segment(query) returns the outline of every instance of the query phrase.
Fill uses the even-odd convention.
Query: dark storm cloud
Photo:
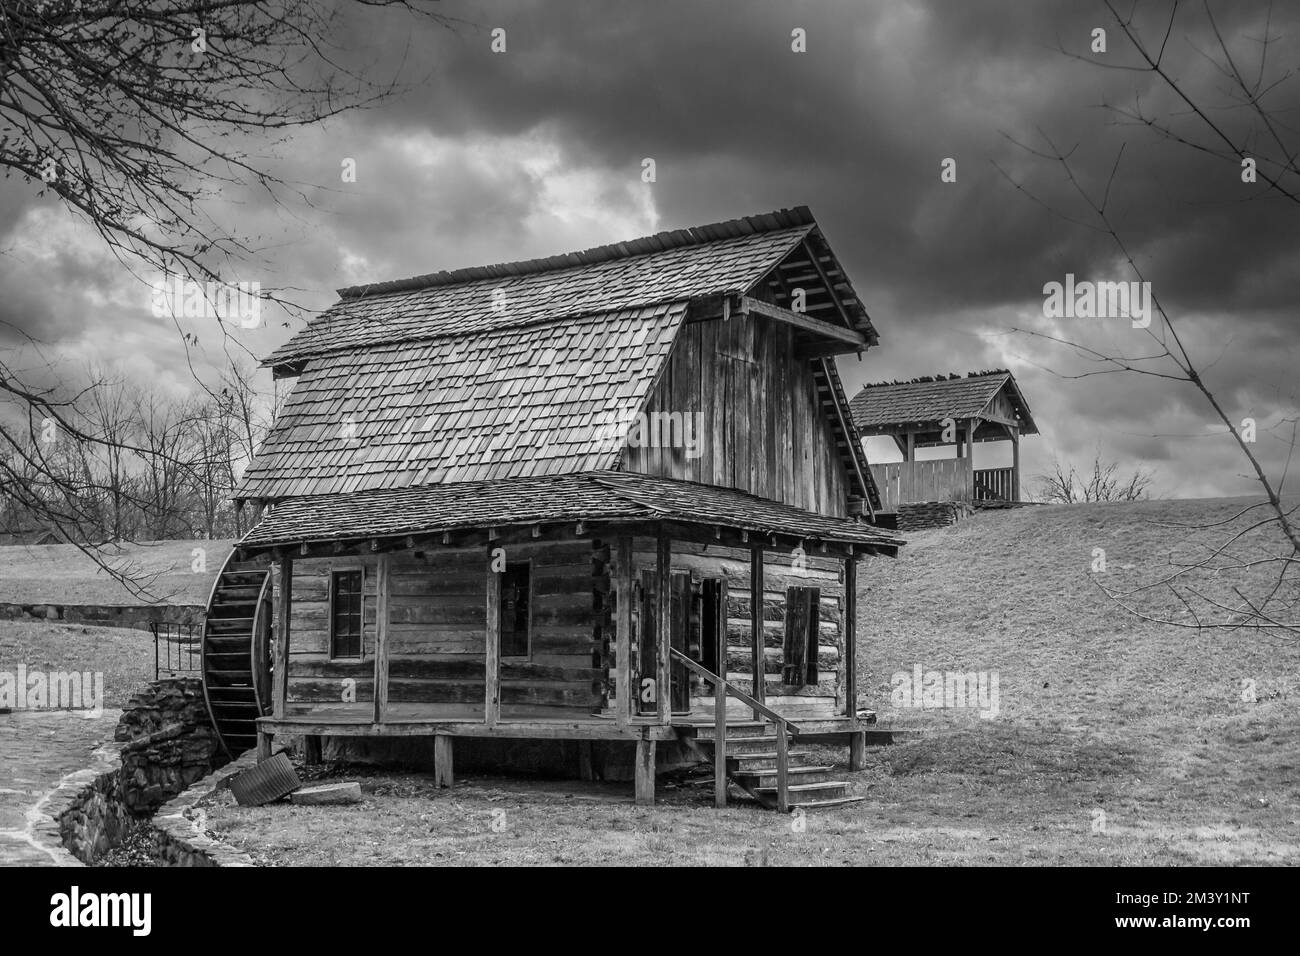
[[[1168,461],[1173,490],[1242,490],[1214,438],[1181,438],[1217,427],[1191,390],[1129,377],[1063,379],[1046,371],[1078,372],[1077,358],[1030,336],[1006,334],[1013,327],[1060,332],[1127,353],[1146,344],[1123,327],[1081,324],[1052,329],[1041,317],[1042,285],[1065,276],[1126,278],[1111,240],[1060,218],[1017,192],[994,167],[994,161],[1057,211],[1085,215],[1057,168],[1017,148],[1004,134],[1040,146],[1039,129],[1070,150],[1084,187],[1100,195],[1121,144],[1126,151],[1109,200],[1116,222],[1162,301],[1186,327],[1187,342],[1234,415],[1284,416],[1294,407],[1300,210],[1241,183],[1238,168],[1117,122],[1100,104],[1131,105],[1137,97],[1163,117],[1178,106],[1148,75],[1106,70],[1068,58],[1057,47],[1084,54],[1093,27],[1107,27],[1111,62],[1134,62],[1101,2],[935,2],[913,4],[844,2],[442,3],[447,13],[473,22],[448,30],[355,5],[341,8],[347,60],[378,79],[398,75],[409,87],[401,96],[300,135],[271,164],[287,181],[312,183],[308,208],[272,209],[254,192],[229,191],[236,230],[264,236],[268,256],[254,276],[268,285],[296,287],[315,305],[327,304],[337,286],[563,251],[626,237],[636,221],[641,158],[655,158],[659,180],[649,189],[660,229],[671,229],[796,204],[810,204],[881,331],[882,347],[841,363],[850,390],[865,381],[1011,364],[1019,376],[1046,435],[1024,449],[1030,469],[1053,455],[1087,455],[1100,444],[1132,458]],[[7,312],[65,334],[96,318],[55,301],[61,289],[112,283],[58,263],[45,284],[0,265]],[[1185,9],[1169,41],[1169,63],[1208,100],[1222,105],[1221,80],[1198,52],[1213,43],[1200,9]],[[1244,55],[1263,33],[1264,3],[1215,4],[1223,35]],[[1295,62],[1300,9],[1276,6],[1270,32],[1285,37],[1275,63]],[[1143,3],[1136,22],[1146,38],[1159,36],[1169,4]],[[1292,81],[1269,95],[1280,116],[1300,106],[1300,83]],[[5,185],[0,223],[17,223],[27,203]],[[358,183],[339,183],[342,158],[358,161]],[[491,53],[489,30],[507,29],[507,53]],[[940,183],[940,160],[958,162],[957,183]],[[790,52],[794,27],[807,30],[808,54]],[[1243,111],[1219,110],[1214,117],[1230,126],[1244,121]],[[558,199],[548,194],[564,176],[579,174]],[[263,340],[288,334],[278,324],[257,334]]]
[[[1114,250],[1108,239],[1067,224],[1015,192],[991,163],[1013,171],[1055,208],[1076,216],[1084,212],[1055,167],[1018,150],[1002,133],[1039,145],[1038,127],[1074,154],[1081,180],[1100,195],[1120,143],[1128,143],[1111,204],[1125,235],[1171,305],[1251,309],[1292,301],[1300,218],[1277,201],[1243,201],[1264,191],[1243,186],[1235,167],[1160,141],[1147,130],[1119,127],[1099,103],[1169,102],[1147,75],[1105,70],[1069,59],[1057,47],[1085,54],[1093,26],[1107,26],[1113,62],[1135,62],[1101,3],[746,4],[478,4],[460,8],[482,28],[453,33],[428,29],[414,42],[413,70],[429,65],[433,84],[419,95],[364,119],[382,129],[424,126],[440,135],[476,133],[514,135],[546,125],[570,156],[636,176],[643,155],[659,162],[658,207],[667,224],[677,225],[799,202],[813,206],[841,254],[876,285],[902,287],[918,308],[1024,301],[1067,270],[1084,276],[1113,269]],[[1182,13],[1168,53],[1198,91],[1217,104],[1196,47],[1209,49],[1204,17],[1194,10]],[[1220,27],[1230,40],[1263,34],[1261,4],[1219,10]],[[1147,4],[1137,23],[1147,37],[1158,37],[1166,4]],[[1296,11],[1273,11],[1273,33],[1295,34]],[[1300,105],[1300,85],[1291,84],[1272,101],[1280,111]],[[948,156],[958,159],[958,184],[939,183],[939,161]],[[508,53],[490,53],[487,29],[507,29]],[[809,53],[790,53],[790,29],[807,29]]]

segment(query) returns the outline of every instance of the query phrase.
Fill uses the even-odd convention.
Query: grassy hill
[[[1168,569],[1170,558],[1222,534],[1191,529],[1229,518],[1247,502],[1215,500],[1042,507],[980,514],[952,528],[915,534],[898,559],[871,559],[862,563],[858,645],[860,693],[886,725],[925,730],[920,739],[868,750],[866,771],[850,776],[864,803],[809,816],[801,832],[779,815],[738,804],[715,812],[708,789],[660,785],[661,806],[633,808],[626,784],[603,788],[566,783],[560,790],[514,779],[465,779],[452,790],[436,790],[430,778],[393,769],[342,771],[365,782],[366,804],[349,808],[210,808],[209,824],[235,843],[274,862],[360,865],[389,863],[922,864],[1259,864],[1300,862],[1300,645],[1273,637],[1180,629],[1140,620],[1107,600],[1091,570],[1094,548],[1105,548],[1110,586],[1150,580]],[[102,594],[103,579],[74,558],[65,563],[50,548],[0,551],[0,600],[64,600]],[[95,656],[125,655],[124,638],[60,625],[0,621],[0,660],[63,661],[93,670]],[[999,713],[985,720],[975,710],[895,707],[891,675],[931,670],[997,672]],[[209,575],[226,554],[215,542],[170,542],[141,552],[176,590],[203,601],[210,576],[189,573],[190,548],[207,545]],[[1248,580],[1242,570],[1213,581],[1221,593]],[[1280,542],[1261,533],[1251,538],[1255,548],[1277,548]],[[504,809],[510,828],[497,833],[490,824]],[[133,681],[125,672],[110,684],[123,689]],[[1242,697],[1246,680],[1254,681],[1254,701]],[[50,553],[38,562],[17,551]],[[843,763],[842,748],[826,755]]]
[[[1192,530],[1230,517],[1249,503],[1238,499],[1057,506],[983,513],[952,528],[915,534],[897,561],[867,561],[862,576],[859,685],[884,724],[929,730],[924,740],[872,753],[881,784],[872,793],[910,820],[920,811],[1003,844],[984,853],[1003,860],[1012,845],[1028,860],[1064,862],[1294,862],[1300,853],[1300,760],[1297,756],[1300,646],[1275,637],[1178,628],[1147,622],[1117,607],[1096,585],[1100,577],[1113,588],[1154,579],[1170,570],[1169,560],[1223,537],[1223,531]],[[917,663],[925,670],[998,672],[1000,715],[983,720],[971,709],[918,709],[891,702],[892,674],[913,671]],[[939,825],[932,834],[939,855],[967,861],[964,839],[953,841]],[[1221,595],[1251,572],[1235,571],[1212,581]],[[1259,532],[1248,538],[1257,549],[1280,547],[1281,537]],[[1107,572],[1093,575],[1093,548],[1106,551]],[[1164,613],[1175,606],[1171,597],[1140,606]],[[1244,700],[1245,681],[1253,681],[1255,701]]]
[[[0,547],[0,603],[92,605],[131,605],[155,603],[205,605],[212,582],[233,546],[233,541],[183,540],[133,543],[104,549],[102,559],[107,566],[131,578],[134,586],[126,587],[74,545],[16,546]],[[196,547],[204,550],[203,570],[194,570]]]

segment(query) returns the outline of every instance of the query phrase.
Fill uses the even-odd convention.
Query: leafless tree
[[[1211,544],[1193,543],[1188,555],[1170,559],[1173,570],[1132,588],[1114,588],[1098,583],[1110,598],[1134,615],[1154,622],[1199,629],[1257,629],[1300,636],[1300,530],[1297,526],[1297,506],[1285,506],[1280,493],[1287,474],[1270,475],[1185,344],[1179,325],[1153,292],[1151,301],[1157,320],[1144,330],[1146,350],[1127,353],[1102,351],[1065,338],[1033,330],[1014,331],[1063,346],[1092,367],[1067,379],[1126,372],[1188,385],[1199,394],[1252,471],[1265,498],[1209,528],[1223,535]],[[1259,60],[1249,70],[1224,36],[1208,0],[1202,3],[1210,38],[1209,50],[1194,49],[1213,64],[1222,82],[1203,95],[1169,65],[1170,37],[1187,5],[1174,1],[1157,39],[1149,39],[1136,24],[1137,2],[1123,12],[1110,0],[1101,1],[1131,49],[1131,61],[1118,62],[1068,54],[1102,68],[1130,71],[1158,80],[1180,106],[1164,115],[1152,115],[1135,95],[1133,105],[1106,104],[1117,117],[1186,147],[1237,165],[1252,158],[1269,195],[1300,206],[1300,147],[1287,140],[1294,128],[1270,106],[1270,99],[1294,72],[1269,53],[1279,38],[1270,31],[1271,17],[1266,19],[1262,36],[1252,39]],[[1075,171],[1071,149],[1060,148],[1040,129],[1041,147],[1007,137],[1026,151],[1059,169],[1083,207],[1084,219],[1063,214],[998,165],[999,171],[1016,189],[1055,214],[1107,236],[1137,281],[1148,281],[1119,228],[1109,198],[1125,152],[1120,148],[1103,189],[1088,191]],[[1265,570],[1252,576],[1252,586],[1222,585],[1221,572]],[[1290,452],[1295,449],[1295,419],[1291,419]],[[1268,531],[1284,544],[1280,548],[1265,538]],[[1227,102],[1206,102],[1217,94]],[[1232,126],[1219,118],[1234,116]]]
[[[1073,464],[1064,465],[1057,459],[1053,459],[1050,470],[1037,476],[1041,487],[1039,499],[1046,502],[1063,503],[1133,501],[1147,499],[1154,474],[1150,470],[1136,469],[1126,477],[1119,475],[1119,462],[1104,462],[1099,450],[1091,462],[1089,471],[1080,473]]]
[[[247,237],[228,232],[208,211],[208,202],[224,189],[252,185],[274,203],[292,193],[304,203],[304,195],[268,171],[265,159],[286,136],[350,109],[375,103],[394,92],[397,78],[346,66],[338,31],[346,13],[374,16],[377,8],[395,8],[451,27],[434,0],[6,0],[0,7],[0,169],[44,194],[53,193],[65,208],[91,225],[124,266],[142,275],[175,274],[218,284],[231,266],[259,255]],[[7,512],[31,515],[89,550],[82,530],[95,524],[96,497],[85,480],[71,481],[57,460],[44,456],[50,429],[73,446],[60,450],[112,449],[110,471],[117,475],[122,453],[133,451],[156,463],[160,448],[136,446],[100,432],[82,411],[97,386],[64,388],[56,377],[26,374],[0,353],[0,439],[0,496]],[[114,479],[109,492],[112,531],[123,532],[121,488]],[[168,475],[152,471],[155,496]],[[274,290],[263,290],[266,297],[291,305]],[[177,445],[166,433],[167,454]],[[92,416],[102,422],[108,408]]]

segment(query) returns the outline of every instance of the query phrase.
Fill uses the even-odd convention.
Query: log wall
[[[389,602],[389,704],[461,704],[481,712],[484,694],[487,558],[482,549],[445,549],[395,553],[391,556]],[[591,541],[508,545],[507,562],[532,562],[531,658],[501,660],[502,714],[508,717],[512,709],[559,708],[587,715],[600,707],[604,688],[602,629],[596,603],[601,584]],[[321,705],[344,704],[345,679],[355,680],[356,702],[373,700],[377,560],[376,556],[300,559],[294,562],[288,701]],[[329,659],[329,576],[332,571],[363,567],[363,656],[359,661]]]
[[[794,555],[770,551],[765,554],[764,658],[766,702],[789,717],[824,718],[840,715],[844,701],[843,561],[808,554],[803,568],[796,568]],[[752,693],[753,683],[750,631],[750,556],[747,550],[673,541],[671,570],[690,574],[692,597],[687,652],[698,658],[703,579],[721,577],[727,581],[726,677],[746,693]],[[819,621],[818,683],[791,687],[782,683],[782,661],[787,588],[791,586],[820,588]],[[634,578],[655,566],[655,540],[638,536],[633,543]],[[712,696],[696,677],[692,681],[692,710],[712,710]],[[641,633],[638,602],[633,601],[633,661],[637,661],[637,642]],[[728,712],[740,718],[749,712],[729,698]]]

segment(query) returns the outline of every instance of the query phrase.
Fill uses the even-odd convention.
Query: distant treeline
[[[57,539],[86,544],[125,540],[240,537],[247,530],[250,514],[238,512],[230,498],[237,481],[265,432],[268,404],[248,385],[248,376],[236,370],[223,374],[219,387],[174,398],[143,382],[110,381],[98,375],[69,402],[44,406],[33,401],[26,410],[28,420],[21,432],[6,428],[7,446],[0,447],[0,534],[12,540],[32,541],[50,533]]]

